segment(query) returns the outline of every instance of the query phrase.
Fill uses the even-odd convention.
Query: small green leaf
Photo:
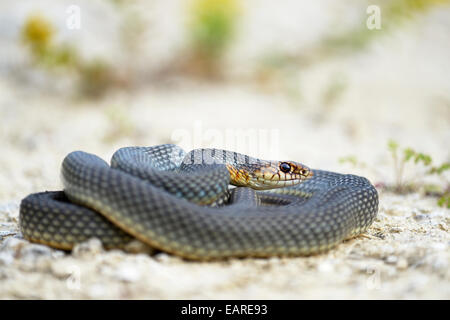
[[[432,158],[428,155],[421,153],[420,153],[416,155],[415,159],[415,163],[418,163],[419,161],[423,162],[426,166],[430,165],[432,161]]]
[[[409,148],[408,148],[404,150],[404,160],[405,162],[409,161],[412,157],[416,156],[416,160],[417,158],[416,153],[413,149]]]
[[[450,208],[450,195],[445,195],[443,196],[437,200],[439,201],[437,202],[440,207],[445,207]]]
[[[432,167],[429,172],[431,174],[438,173],[436,174],[441,174],[445,171],[450,169],[450,163],[448,162],[444,163],[441,166],[437,167]]]
[[[391,152],[396,152],[398,148],[398,144],[397,142],[393,140],[389,140],[388,143],[388,147]]]
[[[354,166],[356,166],[358,161],[357,160],[356,156],[345,156],[347,157],[343,157],[339,158],[339,163],[341,164],[346,163],[350,163]]]

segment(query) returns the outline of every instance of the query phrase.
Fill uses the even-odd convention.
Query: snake
[[[64,158],[61,168],[63,190],[32,193],[23,199],[20,204],[19,225],[23,237],[30,241],[65,250],[72,250],[74,246],[91,238],[99,238],[105,248],[122,248],[136,239],[158,250],[190,260],[209,260],[252,257],[261,258],[291,256],[306,256],[326,252],[345,240],[355,237],[365,232],[375,219],[378,211],[378,192],[366,177],[310,168],[296,161],[263,160],[239,153],[218,149],[195,149],[187,153],[178,145],[164,144],[148,147],[122,147],[113,154],[110,164],[94,154],[74,150]]]

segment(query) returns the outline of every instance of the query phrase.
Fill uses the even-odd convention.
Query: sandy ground
[[[154,255],[125,253],[117,250],[104,252],[99,243],[94,240],[79,246],[70,254],[25,241],[16,236],[4,236],[0,249],[0,260],[1,298],[20,299],[194,299],[399,299],[448,299],[450,295],[449,284],[448,211],[436,208],[433,200],[414,195],[406,197],[382,195],[380,213],[375,223],[364,236],[348,241],[326,254],[311,257],[231,260],[225,262],[201,263],[184,261],[164,253]],[[17,232],[17,206],[11,203],[8,210],[2,209],[2,228],[12,233]]]
[[[0,233],[2,241],[0,247],[0,298],[265,298],[433,298],[450,299],[449,265],[450,257],[449,210],[437,206],[435,198],[414,194],[403,196],[386,193],[380,190],[380,210],[377,220],[365,235],[344,243],[327,254],[306,258],[284,259],[249,259],[210,263],[189,262],[161,253],[155,256],[114,251],[106,252],[100,250],[95,242],[69,254],[22,240],[18,231],[18,206],[21,198],[31,192],[60,189],[59,166],[64,155],[73,150],[80,149],[96,153],[107,160],[120,145],[150,145],[169,142],[171,129],[163,126],[158,119],[162,118],[183,130],[194,136],[194,131],[217,127],[208,120],[211,112],[221,112],[205,103],[208,97],[215,102],[222,93],[221,104],[229,104],[237,113],[241,104],[253,103],[263,116],[274,114],[284,117],[283,106],[272,107],[272,100],[250,89],[205,87],[195,117],[189,104],[200,99],[195,95],[191,97],[190,90],[173,93],[167,105],[161,106],[165,93],[143,93],[130,99],[138,101],[125,111],[134,127],[126,137],[110,141],[115,134],[117,124],[107,118],[110,102],[103,102],[99,105],[77,105],[69,107],[58,101],[25,101],[16,106],[5,129],[7,138],[1,160],[2,172],[1,180]],[[307,141],[291,154],[283,146],[290,145],[288,129],[279,129],[279,150],[291,159],[300,159],[311,166],[367,175],[375,183],[388,180],[392,170],[384,140],[376,151],[365,146],[366,139],[353,139],[332,126],[318,125],[298,112],[290,111],[284,120],[295,129],[297,137],[309,137]],[[354,168],[339,164],[338,158],[347,154],[354,154],[378,170]],[[444,146],[441,132],[428,132],[426,137],[418,137],[435,143],[434,147]],[[17,131],[20,121],[34,127]],[[184,107],[175,107],[178,99],[183,99]],[[375,161],[384,159],[385,163],[377,167]],[[205,121],[199,124],[194,121],[196,116]],[[192,127],[183,127],[180,123],[193,123]],[[167,109],[173,106],[178,116]],[[184,122],[183,118],[193,117],[192,121]],[[434,149],[430,142],[426,150]],[[3,114],[7,116],[8,110],[2,109]],[[147,116],[138,116],[140,111]],[[226,129],[214,129],[221,132]]]
[[[398,195],[380,190],[380,208],[378,217],[366,234],[343,243],[326,254],[301,258],[242,259],[209,263],[188,262],[167,254],[127,253],[120,251],[106,251],[94,240],[79,246],[70,254],[23,240],[18,229],[18,213],[20,200],[31,192],[60,189],[59,168],[64,155],[74,150],[88,151],[108,160],[118,147],[133,145],[152,145],[170,142],[179,144],[187,150],[198,147],[226,148],[260,157],[298,160],[312,167],[364,175],[374,183],[393,183],[393,165],[386,146],[388,139],[396,139],[400,144],[430,154],[436,164],[449,160],[450,122],[450,75],[449,11],[437,10],[425,15],[406,31],[378,40],[362,53],[332,58],[296,73],[291,80],[298,95],[286,94],[286,90],[270,90],[248,80],[205,83],[177,79],[165,85],[155,84],[130,92],[114,92],[97,101],[78,100],[50,89],[35,89],[30,81],[22,83],[9,74],[0,78],[0,297],[4,299],[68,299],[72,298],[153,299],[166,298],[279,299],[326,298],[359,299],[450,299],[450,210],[437,206],[435,198],[418,193]],[[324,104],[323,95],[335,77],[342,77],[346,84],[342,94],[331,104]],[[405,178],[443,183],[423,176],[423,167],[406,167]],[[355,154],[365,167],[356,167],[339,163],[338,158]],[[38,73],[32,76],[38,82],[46,77]],[[241,135],[248,136],[249,140],[240,140]]]

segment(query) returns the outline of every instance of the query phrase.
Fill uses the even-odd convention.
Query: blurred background
[[[358,299],[450,298],[450,183],[450,0],[319,0],[315,1],[225,0],[69,0],[0,1],[0,283],[0,298],[14,299],[159,298],[286,299],[311,298]],[[149,146],[163,143],[177,143],[186,150],[203,147],[223,148],[267,159],[294,160],[315,168],[367,176],[380,192],[379,216],[364,235],[345,242],[326,254],[303,258],[241,259],[210,263],[188,262],[163,253],[152,255],[129,254],[116,250],[101,253],[101,248],[84,244],[69,254],[22,240],[18,226],[20,200],[31,192],[61,189],[59,168],[65,155],[74,150],[90,151],[108,161],[117,148],[134,145]]]
[[[450,1],[438,0],[317,1],[219,0],[126,1],[122,0],[32,1],[0,1],[0,201],[18,200],[31,192],[60,188],[59,167],[65,155],[74,150],[92,152],[108,160],[116,149],[123,146],[177,143],[187,150],[200,147],[224,148],[270,159],[293,159],[316,168],[364,174],[380,187],[395,184],[401,169],[394,153],[410,147],[420,168],[411,164],[406,173],[411,178],[430,179],[444,191],[449,181],[426,173],[428,155],[436,166],[450,161]],[[367,9],[372,4],[380,9],[380,28],[369,28],[376,12]]]

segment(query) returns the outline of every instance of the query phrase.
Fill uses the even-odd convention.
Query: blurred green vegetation
[[[444,172],[450,169],[450,163],[446,162],[437,166],[432,165],[433,160],[431,156],[408,147],[401,150],[397,142],[391,139],[388,143],[388,148],[394,163],[394,172],[396,179],[396,183],[392,186],[392,190],[396,192],[401,193],[416,191],[420,186],[411,182],[404,182],[404,169],[407,163],[412,163],[416,172],[415,176],[436,175],[445,180]],[[426,194],[439,196],[438,205],[450,208],[450,186],[448,180],[446,183],[446,187],[443,189],[438,186],[421,184]],[[423,164],[423,170],[418,165]],[[402,156],[399,155],[401,151]]]
[[[401,194],[422,191],[427,195],[438,197],[437,204],[440,206],[450,208],[450,184],[443,173],[450,169],[450,162],[445,162],[437,166],[433,166],[433,160],[430,155],[416,151],[411,148],[400,148],[399,144],[393,140],[389,140],[387,146],[393,162],[394,184],[390,185],[383,183],[380,185],[386,190]],[[444,181],[444,187],[433,184],[426,184],[422,181],[406,181],[404,176],[405,166],[409,163],[415,172],[414,177],[424,177],[428,175],[435,175]],[[359,161],[355,155],[339,158],[339,163],[349,163],[354,167],[367,168],[367,164]]]
[[[139,79],[138,73],[143,71],[135,67],[135,62],[140,56],[139,50],[143,42],[142,36],[148,28],[137,7],[132,6],[130,2],[123,0],[111,0],[123,19],[119,26],[119,40],[124,49],[122,54],[129,55],[119,69],[112,67],[104,59],[96,58],[86,61],[81,59],[77,49],[67,44],[55,43],[57,29],[43,15],[32,15],[26,20],[22,30],[22,40],[28,47],[36,65],[49,70],[61,69],[70,70],[79,78],[79,89],[81,94],[90,97],[100,97],[111,87],[129,85],[133,79]],[[380,0],[377,4],[381,9],[382,32],[368,29],[365,22],[368,16],[365,11],[361,12],[361,23],[336,35],[329,35],[317,41],[314,45],[297,53],[288,53],[275,50],[265,53],[251,76],[264,89],[282,91],[296,106],[303,96],[298,84],[301,71],[313,64],[321,62],[343,52],[347,54],[364,48],[373,40],[397,30],[398,26],[417,17],[436,6],[450,4],[450,0]],[[187,71],[187,75],[197,75],[208,78],[221,77],[225,55],[237,36],[238,24],[242,11],[242,0],[189,0],[187,8],[188,22],[186,26],[188,45],[188,54],[184,52],[168,65],[161,68],[164,72],[160,72],[156,75],[170,74],[170,71],[180,72]],[[328,108],[336,104],[348,86],[345,75],[336,74],[324,88],[321,99],[323,107]]]
[[[322,102],[323,106],[327,108],[331,108],[341,97],[347,88],[348,84],[347,80],[344,75],[340,74],[334,74],[330,79],[323,93],[322,98]]]
[[[364,164],[358,161],[357,157],[354,155],[350,155],[348,156],[342,157],[338,159],[338,161],[340,164],[349,163],[354,167],[361,166],[361,167],[365,167],[365,162]]]
[[[297,107],[304,99],[303,93],[300,88],[299,83],[301,80],[301,73],[299,73],[298,64],[289,56],[279,51],[274,51],[262,55],[255,67],[252,80],[258,85],[259,89],[269,93],[277,92],[282,93],[292,107]]]
[[[126,106],[120,105],[112,105],[105,109],[105,116],[109,124],[109,129],[105,133],[103,140],[109,143],[114,142],[118,140],[123,137],[136,136],[137,130],[135,124],[130,116],[129,110]]]
[[[111,68],[107,63],[100,59],[96,59],[86,63],[80,64],[78,71],[79,71],[79,89],[82,94],[91,97],[96,97],[100,96],[106,92],[113,84],[114,78]]]
[[[441,6],[450,4],[450,0],[380,0],[376,3],[366,0],[365,6],[378,5],[381,11],[381,30],[371,30],[367,28],[366,21],[369,16],[365,11],[361,11],[360,23],[336,34],[334,30],[308,48],[304,48],[296,53],[286,53],[277,49],[263,55],[255,71],[254,80],[265,90],[279,90],[290,95],[292,84],[285,79],[295,79],[299,77],[292,77],[293,73],[300,73],[309,67],[334,58],[340,55],[349,55],[365,49],[372,41],[388,35],[418,18],[431,9]],[[344,74],[337,74],[331,78],[330,82],[322,93],[322,106],[324,112],[336,103],[348,87]],[[302,97],[301,91],[297,89],[296,97]]]
[[[30,44],[33,50],[38,54],[42,51],[47,50],[51,43],[53,39],[55,31],[53,27],[49,21],[40,15],[34,14],[28,18],[22,30],[22,36],[25,42]]]
[[[81,94],[89,97],[98,97],[105,93],[108,88],[113,85],[115,79],[110,66],[104,61],[100,59],[96,59],[87,62],[81,59],[77,49],[67,44],[59,44],[55,43],[56,29],[47,18],[39,14],[33,14],[26,19],[21,31],[21,37],[24,44],[28,47],[35,64],[49,71],[60,70],[73,71],[78,78],[79,88]]]
[[[55,45],[54,40],[56,31],[53,25],[43,15],[35,14],[29,17],[25,22],[21,34],[23,42],[28,46],[34,59],[34,62],[48,68],[61,67],[76,67],[79,59],[76,50],[66,45]]]
[[[189,18],[188,23],[187,30],[193,57],[198,68],[202,68],[207,74],[212,74],[218,71],[224,53],[231,43],[235,34],[237,21],[240,13],[240,4],[238,0],[192,0],[188,9]]]
[[[200,54],[213,57],[219,56],[230,42],[235,28],[236,19],[238,11],[237,0],[194,0],[191,8],[190,35],[194,47]]]

